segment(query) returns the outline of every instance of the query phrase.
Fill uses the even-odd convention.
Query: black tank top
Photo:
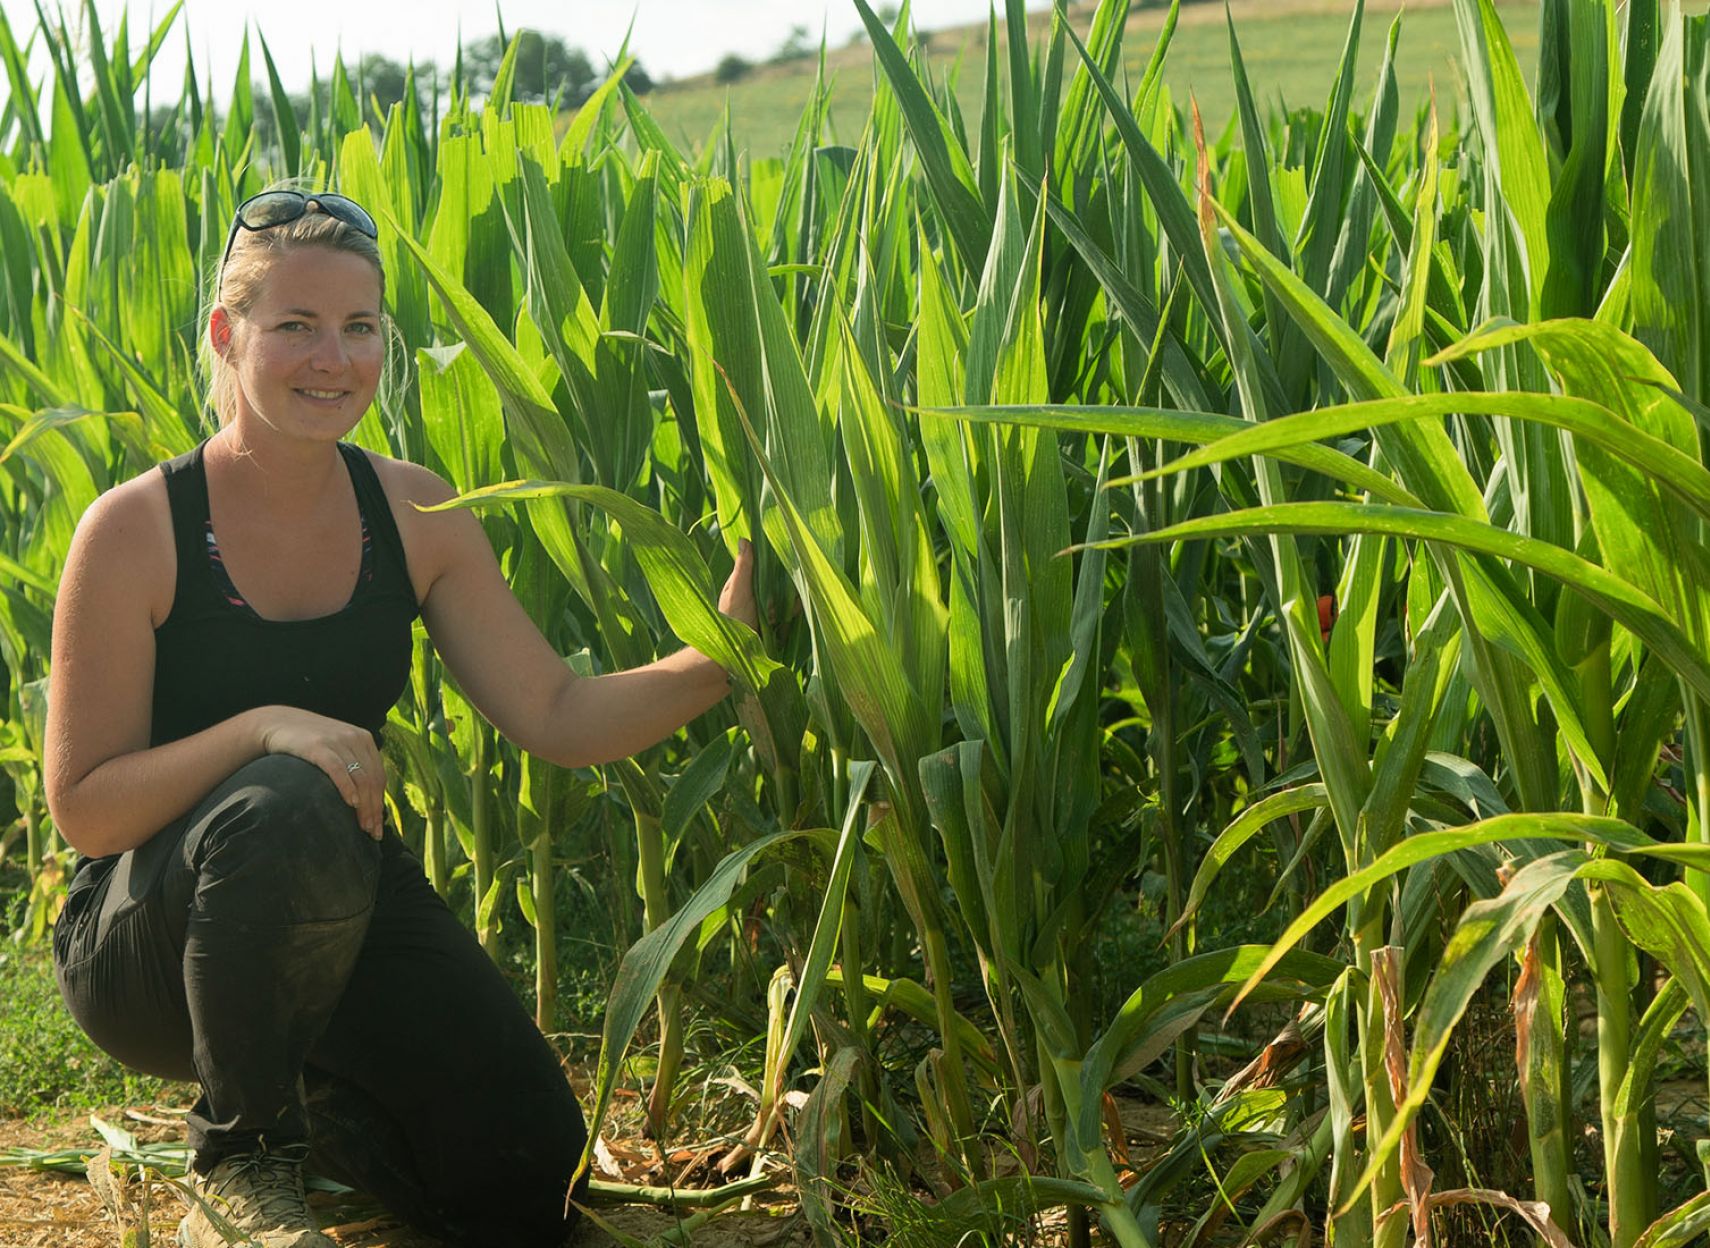
[[[388,712],[407,686],[413,649],[410,629],[418,611],[401,541],[383,489],[365,452],[343,443],[337,445],[354,485],[359,508],[372,541],[371,576],[360,576],[353,596],[340,611],[312,619],[281,621],[265,619],[246,606],[229,600],[211,566],[207,538],[210,513],[202,445],[161,466],[169,496],[177,559],[176,590],[168,618],[155,630],[156,650],[151,746],[197,733],[241,712],[264,705],[289,705],[367,728],[379,740]]]

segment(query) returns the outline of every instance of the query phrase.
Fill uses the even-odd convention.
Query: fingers
[[[719,596],[718,607],[721,613],[748,624],[752,628],[758,628],[757,613],[755,609],[752,585],[754,558],[752,542],[745,538],[740,540],[734,566]]]
[[[310,759],[330,777],[344,799],[353,809],[361,828],[376,840],[383,836],[384,798],[386,779],[383,762],[370,736],[363,731],[359,737],[321,745]]]
[[[377,840],[383,836],[384,802],[386,779],[383,761],[369,734],[363,731],[351,750],[355,756],[345,764],[347,775],[355,779],[359,798],[356,809],[360,824],[369,835]]]
[[[270,715],[258,738],[264,753],[285,753],[304,759],[324,772],[353,811],[362,829],[378,841],[383,835],[387,776],[384,763],[373,735],[361,727],[297,708],[281,706],[269,708]]]

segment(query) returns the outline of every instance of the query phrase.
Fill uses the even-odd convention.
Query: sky
[[[495,4],[421,0],[403,4],[384,0],[291,0],[257,4],[246,0],[187,0],[156,62],[165,82],[182,77],[186,26],[201,78],[211,75],[222,98],[228,91],[246,21],[253,21],[265,37],[287,89],[307,87],[312,49],[324,75],[334,49],[341,48],[348,62],[375,51],[401,62],[411,57],[450,65],[460,25],[466,40],[483,37],[496,31]],[[589,53],[597,67],[617,51],[633,18],[632,50],[654,78],[688,76],[711,69],[723,55],[732,51],[753,59],[763,58],[785,41],[794,25],[807,26],[816,42],[822,27],[832,47],[843,44],[862,25],[851,0],[500,0],[507,32],[523,25],[558,35]],[[915,26],[928,29],[985,20],[989,0],[915,0]],[[37,24],[31,0],[0,0],[0,5],[21,44]],[[150,14],[165,15],[169,0],[129,0],[132,51]],[[110,33],[125,5],[113,0],[96,0],[104,31]],[[257,47],[252,50],[254,76],[265,79]],[[84,0],[63,0],[68,11],[80,16]]]

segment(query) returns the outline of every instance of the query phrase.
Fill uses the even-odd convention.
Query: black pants
[[[309,1143],[309,1168],[372,1195],[418,1229],[460,1245],[557,1246],[565,1236],[564,1193],[586,1140],[585,1120],[555,1056],[491,961],[438,897],[394,830],[375,843],[322,771],[292,756],[270,755],[241,768],[183,817],[131,852],[86,866],[74,880],[53,940],[60,989],[73,1017],[97,1045],[127,1066],[165,1078],[200,1082],[202,1095],[188,1119],[196,1169],[206,1172],[226,1154]]]

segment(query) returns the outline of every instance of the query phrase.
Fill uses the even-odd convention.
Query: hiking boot
[[[200,1202],[179,1224],[179,1248],[225,1248],[233,1244],[253,1244],[265,1248],[337,1248],[334,1241],[317,1230],[305,1198],[302,1169],[308,1147],[301,1145],[276,1151],[233,1155],[222,1160],[207,1175],[193,1174],[190,1179]]]

